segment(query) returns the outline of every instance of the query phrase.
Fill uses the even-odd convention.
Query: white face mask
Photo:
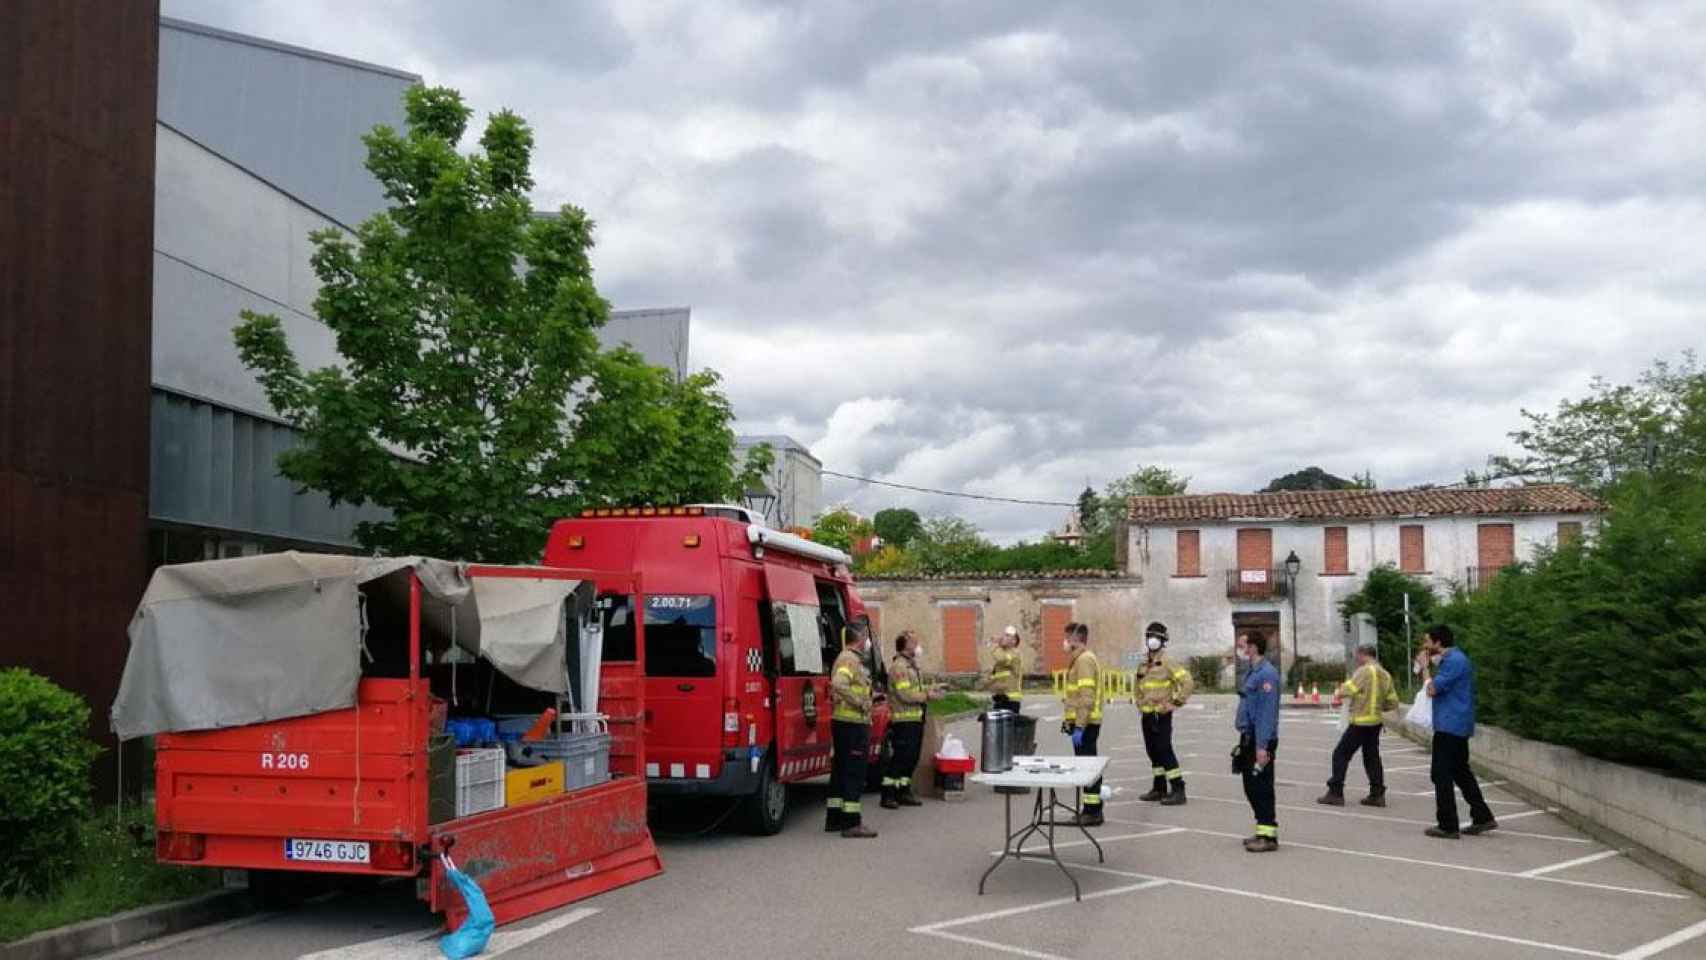
[[[916,645],[910,650],[910,655],[914,660],[921,658],[924,654],[924,648],[920,645]]]
[[[1160,651],[1163,645],[1160,639],[1155,637],[1151,637],[1146,639],[1146,645],[1149,651],[1153,652]]]

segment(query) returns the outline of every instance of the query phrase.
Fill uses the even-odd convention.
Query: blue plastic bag
[[[481,889],[473,879],[456,868],[448,856],[441,854],[448,878],[461,894],[468,909],[468,916],[457,930],[444,936],[439,943],[440,951],[450,960],[463,960],[477,955],[485,949],[495,926],[495,918]]]

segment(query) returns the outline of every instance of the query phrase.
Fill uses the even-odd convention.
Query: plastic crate
[[[505,776],[505,807],[515,807],[537,802],[563,793],[565,780],[563,761],[554,761],[546,764],[510,770]]]
[[[456,759],[456,817],[460,818],[505,807],[505,751],[500,748],[459,749]]]
[[[510,741],[505,744],[511,763],[523,767],[561,760],[565,767],[565,791],[572,791],[604,783],[610,779],[609,764],[611,736],[604,732],[566,733],[532,742]]]

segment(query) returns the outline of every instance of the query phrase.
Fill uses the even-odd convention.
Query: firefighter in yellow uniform
[[[912,775],[920,759],[927,702],[942,698],[943,688],[925,684],[917,660],[920,650],[915,634],[909,630],[901,633],[894,641],[896,657],[890,665],[891,721],[888,730],[890,761],[882,781],[881,805],[884,809],[923,806],[912,790]]]
[[[1344,783],[1351,757],[1360,749],[1369,783],[1369,795],[1359,802],[1365,806],[1386,807],[1383,765],[1379,751],[1384,712],[1396,710],[1399,705],[1393,678],[1379,663],[1377,648],[1371,644],[1362,644],[1357,649],[1358,669],[1336,691],[1332,704],[1339,706],[1347,696],[1351,700],[1349,722],[1332,756],[1332,771],[1327,793],[1318,799],[1319,803],[1334,806],[1344,806]]]
[[[865,661],[870,641],[868,625],[861,621],[854,621],[846,626],[847,639],[832,668],[830,688],[833,750],[831,784],[826,831],[839,831],[844,838],[874,838],[878,833],[862,825],[861,797],[866,783],[873,699],[871,680]]]
[[[993,693],[992,704],[995,708],[1017,711],[1021,709],[1021,696],[1023,676],[1021,656],[1019,651],[1020,635],[1017,627],[1009,625],[997,641],[993,651],[991,666],[984,685]]]
[[[1096,756],[1103,714],[1103,703],[1100,688],[1100,666],[1096,656],[1088,650],[1089,630],[1086,624],[1074,622],[1066,626],[1063,641],[1069,660],[1063,696],[1065,706],[1062,729],[1071,739],[1075,756]],[[1076,819],[1081,827],[1100,826],[1104,821],[1101,792],[1102,782],[1099,778],[1083,791],[1083,807]]]
[[[1135,698],[1140,714],[1140,723],[1145,749],[1152,765],[1153,788],[1138,798],[1144,801],[1158,801],[1163,805],[1183,805],[1187,801],[1182,769],[1173,746],[1173,711],[1186,703],[1194,688],[1194,682],[1189,671],[1172,662],[1165,652],[1166,633],[1156,625],[1146,638],[1147,657],[1141,673]]]

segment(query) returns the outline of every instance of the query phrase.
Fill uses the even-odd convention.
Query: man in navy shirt
[[[1471,825],[1462,831],[1475,836],[1497,828],[1493,814],[1485,801],[1469,762],[1469,743],[1474,731],[1475,696],[1473,667],[1466,655],[1455,646],[1454,635],[1448,626],[1436,626],[1426,632],[1423,649],[1430,655],[1441,655],[1436,675],[1427,683],[1426,694],[1433,699],[1433,725],[1431,777],[1435,787],[1437,825],[1424,831],[1430,837],[1455,840],[1460,836],[1458,812],[1453,787],[1461,790],[1470,809]]]
[[[1256,822],[1255,835],[1244,841],[1244,849],[1252,853],[1272,852],[1278,849],[1275,788],[1274,755],[1276,751],[1281,681],[1278,671],[1266,655],[1267,639],[1264,634],[1252,631],[1239,636],[1238,655],[1248,660],[1251,667],[1241,690],[1236,725],[1241,737],[1241,746],[1247,750],[1242,761],[1242,783]]]

